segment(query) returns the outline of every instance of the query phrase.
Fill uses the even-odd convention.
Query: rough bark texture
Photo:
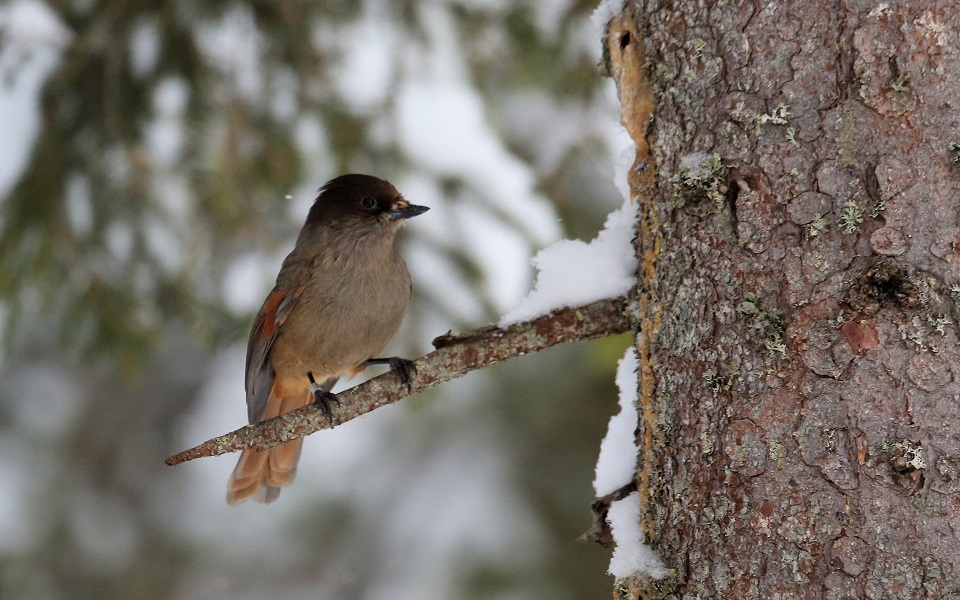
[[[640,258],[640,489],[647,505],[642,521],[651,543],[674,572],[664,581],[636,578],[618,583],[614,596],[635,598],[960,598],[960,360],[957,324],[960,314],[960,7],[951,0],[921,2],[793,1],[663,2],[638,0],[613,21],[607,41],[612,73],[620,89],[626,127],[636,139],[646,133],[652,160],[642,142],[631,182],[640,203],[638,254]],[[634,99],[651,83],[655,100],[650,128]]]

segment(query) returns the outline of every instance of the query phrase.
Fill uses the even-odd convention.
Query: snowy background
[[[206,7],[167,1],[137,10],[120,1],[55,7],[39,0],[13,0],[0,6],[0,321],[5,340],[0,360],[0,598],[503,598],[583,598],[609,595],[609,551],[574,541],[589,526],[594,464],[611,414],[616,413],[615,364],[630,342],[625,336],[551,351],[478,373],[307,439],[296,483],[274,505],[227,508],[223,498],[234,455],[165,468],[163,457],[245,423],[242,363],[250,324],[321,183],[343,171],[369,172],[390,179],[408,198],[432,211],[410,223],[401,241],[418,292],[392,353],[415,358],[445,331],[528,317],[565,290],[619,291],[632,275],[630,257],[572,283],[540,278],[541,299],[519,303],[534,283],[533,254],[561,238],[594,239],[610,212],[610,225],[594,245],[566,241],[538,257],[538,265],[576,263],[628,234],[633,215],[614,185],[614,167],[627,147],[612,83],[597,76],[601,35],[589,21],[594,2],[485,0],[337,3],[255,10],[241,1]]]

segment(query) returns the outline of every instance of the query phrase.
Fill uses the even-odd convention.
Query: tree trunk
[[[619,85],[625,126],[638,144],[638,158],[629,178],[638,203],[640,409],[638,487],[645,502],[641,521],[650,543],[672,571],[665,581],[637,577],[617,583],[616,598],[960,598],[960,398],[957,303],[960,297],[960,7],[952,0],[920,2],[794,1],[661,2],[637,0],[612,21],[607,39],[611,73]]]

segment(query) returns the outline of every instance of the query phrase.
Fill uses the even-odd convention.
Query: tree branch
[[[340,406],[333,406],[334,422],[328,421],[315,403],[262,422],[250,425],[212,439],[166,459],[166,464],[173,465],[203,457],[220,455],[251,447],[264,450],[350,420],[384,405],[391,404],[414,392],[418,392],[459,377],[475,370],[567,342],[593,339],[626,332],[631,329],[632,321],[626,297],[596,301],[584,307],[562,309],[536,319],[503,328],[489,326],[455,335],[449,333],[433,340],[436,350],[416,360],[417,375],[411,383],[410,393],[401,383],[396,373],[392,371],[373,378],[339,394]]]

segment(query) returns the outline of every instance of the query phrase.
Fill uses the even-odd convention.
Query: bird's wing
[[[273,383],[274,372],[270,362],[270,354],[280,328],[296,304],[301,291],[279,290],[275,288],[265,301],[256,319],[248,342],[245,384],[249,423],[254,423],[260,420],[266,407]]]

